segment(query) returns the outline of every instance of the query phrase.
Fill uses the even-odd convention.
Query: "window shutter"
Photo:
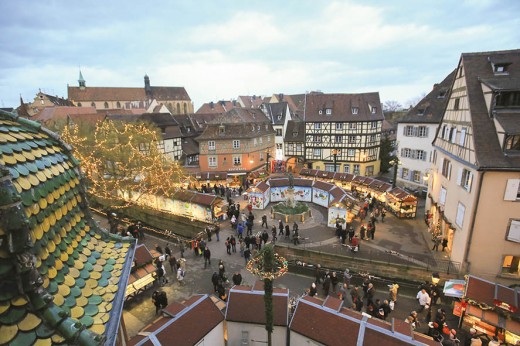
[[[426,125],[425,128],[425,133],[424,131],[425,135],[424,137],[428,137],[429,129]]]
[[[459,168],[457,176],[457,182],[456,180],[457,185],[459,185],[460,186],[462,182],[462,178],[463,170],[462,168]]]
[[[466,133],[466,128],[463,128],[461,131],[460,135],[459,142],[458,144],[462,146],[464,146],[465,139]]]
[[[403,129],[403,135],[406,136],[407,128],[409,126],[404,126]]]
[[[520,221],[518,220],[512,220],[511,223],[507,237],[507,240],[518,242],[520,242]]]
[[[449,181],[451,178],[452,165],[450,161],[448,165],[448,170],[447,174],[448,172],[447,177]]]
[[[402,148],[401,151],[401,157],[404,157],[404,148]]]
[[[444,162],[445,159],[443,158],[439,161],[440,163],[439,171],[442,173],[443,172]]]
[[[457,128],[453,128],[452,137],[450,138],[450,142],[455,143],[457,132]]]
[[[471,172],[469,172],[469,176],[468,181],[467,188],[466,188],[468,192],[471,192],[471,190],[473,179],[473,173]]]
[[[504,200],[511,201],[516,201],[517,199],[518,192],[520,183],[520,179],[508,179],[504,196]]]

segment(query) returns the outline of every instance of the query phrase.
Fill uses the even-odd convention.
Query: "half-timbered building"
[[[447,255],[456,264],[460,264],[463,273],[473,273],[490,280],[507,283],[517,282],[520,278],[520,57],[520,50],[467,53],[461,55],[447,105],[433,144],[435,149],[427,202],[431,230],[440,234],[448,240]]]
[[[340,172],[351,173],[358,175],[370,176],[377,175],[380,169],[379,152],[382,128],[384,118],[381,108],[379,93],[346,94],[328,94],[314,93],[308,94],[304,105],[305,139],[305,160],[309,168]]]

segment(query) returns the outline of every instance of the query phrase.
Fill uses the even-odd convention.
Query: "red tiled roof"
[[[233,287],[229,292],[226,314],[226,320],[229,321],[258,324],[265,324],[265,306],[264,299],[263,282],[258,283],[253,287],[249,287],[249,290],[239,286]],[[275,326],[287,326],[288,322],[288,313],[289,291],[286,289],[275,288],[273,291],[273,305],[274,317],[273,321]]]
[[[143,244],[139,244],[141,245],[137,245],[135,252],[134,259],[136,267],[140,267],[148,263],[151,263],[154,259],[147,247]]]
[[[224,317],[208,295],[196,295],[181,304],[175,303],[165,308],[166,313],[172,315],[172,317],[162,317],[144,329],[143,332],[153,334],[162,345],[194,345],[203,338],[223,321]],[[143,344],[146,345],[155,345],[150,341],[149,336],[138,335],[129,341],[129,345],[134,345],[147,339]]]
[[[394,321],[394,330],[390,323],[372,318],[367,319],[364,331],[360,332],[360,327],[364,318],[362,314],[345,308],[335,308],[342,303],[339,299],[330,296],[324,301],[307,296],[300,299],[289,327],[292,332],[297,333],[322,344],[331,345],[356,345],[359,337],[363,338],[362,345],[377,345],[394,346],[421,343],[427,345],[439,345],[430,338],[418,333],[413,333],[409,325],[401,321]]]

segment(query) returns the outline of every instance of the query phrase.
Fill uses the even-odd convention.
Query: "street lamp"
[[[332,151],[331,151],[333,156],[334,162],[334,172],[337,172],[337,165],[336,167],[337,159],[337,155],[340,154],[340,150],[338,149],[332,149]]]

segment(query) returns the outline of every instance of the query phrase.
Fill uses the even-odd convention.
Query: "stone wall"
[[[406,280],[422,282],[426,280],[431,281],[432,271],[412,264],[408,265],[404,265],[377,261],[361,258],[355,258],[343,256],[336,254],[310,250],[296,247],[292,247],[276,244],[275,250],[279,255],[283,256],[290,261],[295,260],[315,265],[318,264],[325,268],[330,268],[342,271],[348,268],[356,272],[368,272],[372,275],[390,278],[406,278]],[[443,280],[464,278],[455,274],[450,274],[442,273]],[[303,271],[302,274],[310,274]],[[312,271],[310,275],[314,275]]]

